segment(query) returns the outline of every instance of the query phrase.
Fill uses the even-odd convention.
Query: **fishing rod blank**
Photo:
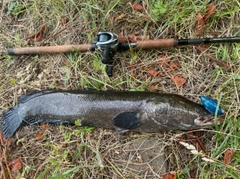
[[[106,71],[108,76],[112,76],[113,64],[113,57],[117,51],[123,51],[128,50],[131,48],[139,50],[140,49],[146,50],[151,49],[157,49],[187,45],[203,44],[222,43],[231,43],[240,42],[240,37],[233,37],[211,38],[187,39],[180,39],[172,38],[168,39],[146,40],[139,41],[133,42],[120,42],[117,34],[110,32],[99,32],[95,38],[93,43],[91,44],[68,45],[56,46],[48,46],[34,47],[12,48],[8,48],[8,54],[13,55],[33,54],[52,53],[80,52],[95,51],[93,50],[98,49],[103,52],[102,63],[106,64]]]
[[[216,43],[235,43],[235,42],[239,43],[240,41],[240,37],[231,37],[215,38],[211,38],[189,39],[178,39],[172,38],[168,39],[146,40],[133,42],[129,43],[125,42],[112,43],[118,41],[118,35],[110,35],[114,37],[115,38],[106,39],[106,40],[103,45],[103,41],[96,42],[91,44],[68,45],[56,46],[50,46],[32,47],[12,48],[8,48],[8,54],[11,55],[35,54],[48,53],[62,53],[78,51],[81,52],[94,51],[96,47],[101,50],[105,45],[105,48],[114,48],[110,46],[114,43],[114,46],[118,46],[118,51],[124,50],[128,50],[129,48],[144,49],[144,50],[149,49],[157,49],[169,47],[175,47],[185,45],[209,44]],[[100,38],[105,34],[112,34],[114,33],[108,32],[100,32],[98,34]]]

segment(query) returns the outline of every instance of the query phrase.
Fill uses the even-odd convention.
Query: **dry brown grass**
[[[182,38],[195,38],[195,27],[196,21],[195,14],[199,11],[204,11],[209,1],[198,3],[193,1],[178,3],[164,14],[154,16],[150,10],[155,7],[147,1],[136,1],[143,5],[146,11],[142,12],[134,11],[126,1],[101,1],[97,2],[89,1],[37,1],[18,1],[22,6],[17,6],[17,10],[11,10],[14,1],[5,1],[0,4],[0,95],[0,113],[16,104],[19,96],[30,92],[49,88],[58,89],[80,89],[88,87],[104,90],[151,90],[151,86],[156,86],[154,91],[179,94],[199,103],[199,95],[204,94],[218,99],[222,96],[221,103],[227,114],[223,123],[217,130],[208,130],[200,133],[200,140],[206,148],[208,157],[217,161],[214,165],[202,161],[200,156],[191,154],[188,149],[179,144],[178,140],[179,136],[188,142],[186,133],[173,132],[162,134],[135,134],[129,133],[122,135],[103,129],[94,129],[89,132],[77,126],[48,126],[41,140],[36,140],[33,135],[42,132],[39,126],[24,127],[15,135],[11,146],[6,147],[8,161],[10,161],[20,156],[23,161],[24,170],[14,173],[15,178],[42,178],[54,177],[58,178],[65,172],[69,171],[68,175],[61,178],[160,178],[160,174],[164,174],[161,167],[157,161],[164,151],[166,167],[164,172],[178,171],[179,177],[188,178],[193,175],[197,178],[235,177],[239,170],[239,150],[232,164],[225,166],[222,159],[225,148],[239,149],[239,115],[240,105],[239,94],[240,84],[239,79],[240,59],[239,44],[223,44],[208,47],[207,52],[212,56],[226,63],[236,69],[235,73],[224,69],[206,56],[204,52],[199,52],[194,46],[169,49],[134,52],[130,51],[116,54],[115,59],[114,77],[108,78],[104,71],[104,65],[100,63],[101,55],[98,51],[93,53],[53,54],[26,56],[10,56],[5,53],[8,47],[38,46],[45,39],[44,45],[56,45],[90,43],[98,31],[112,31],[116,33],[122,33],[126,36],[137,32],[141,35],[149,35],[150,39],[167,38],[177,35]],[[209,20],[204,36],[232,36],[240,34],[239,13],[240,6],[238,1],[216,1],[217,11]],[[45,23],[47,28],[41,41],[28,44],[25,39],[30,36],[37,33]],[[171,75],[178,75],[183,77],[188,81],[181,87],[177,87],[171,79]],[[158,63],[159,56],[167,56],[170,60],[165,66]],[[182,67],[169,73],[170,65],[175,60]],[[114,17],[119,17],[122,13],[127,16],[113,23],[110,21]],[[147,72],[152,69],[162,74],[154,77]],[[68,18],[68,23],[60,25],[60,21],[63,16]],[[145,153],[150,151],[151,158],[146,159]],[[24,11],[17,15],[20,10]],[[230,3],[235,4],[234,8]],[[65,28],[62,32],[58,32]]]

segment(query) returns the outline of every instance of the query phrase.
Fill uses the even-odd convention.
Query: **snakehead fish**
[[[20,126],[27,125],[44,123],[63,124],[75,124],[75,120],[80,120],[83,127],[84,126],[92,126],[120,130],[129,130],[139,132],[158,132],[172,130],[188,130],[204,128],[209,128],[214,124],[213,115],[210,113],[201,105],[191,101],[181,96],[173,94],[166,94],[147,92],[130,92],[108,91],[87,90],[79,91],[60,91],[44,90],[27,95],[19,96],[19,104],[8,110],[3,113],[2,122],[1,126],[3,135],[8,138],[12,137]]]

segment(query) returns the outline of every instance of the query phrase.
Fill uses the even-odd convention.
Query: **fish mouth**
[[[196,125],[201,126],[211,126],[215,124],[216,121],[218,125],[219,124],[221,123],[220,118],[218,118],[214,119],[214,116],[210,115],[212,116],[202,117],[202,116],[195,119],[194,122]]]

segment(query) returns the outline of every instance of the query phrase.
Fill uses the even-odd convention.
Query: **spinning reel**
[[[119,37],[115,33],[107,32],[99,32],[96,37],[95,36],[94,42],[97,48],[102,52],[103,52],[102,61],[103,64],[106,64],[106,72],[109,77],[113,76],[113,58],[118,48],[119,42]]]

